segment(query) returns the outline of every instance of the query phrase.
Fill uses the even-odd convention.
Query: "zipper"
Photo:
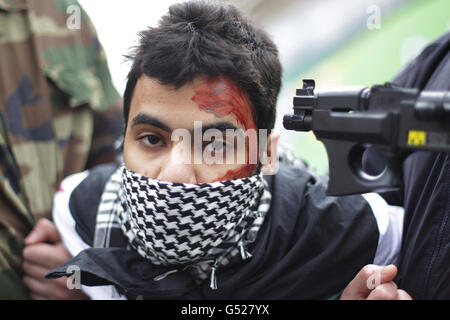
[[[447,194],[445,208],[443,211],[443,216],[440,224],[439,231],[436,237],[437,239],[435,247],[432,256],[428,265],[427,272],[424,285],[424,296],[421,298],[428,299],[432,299],[429,297],[430,279],[432,275],[432,271],[437,259],[438,259],[441,248],[443,244],[444,232],[446,228],[450,214],[450,175],[448,153],[445,160],[445,167],[446,173],[445,177]]]

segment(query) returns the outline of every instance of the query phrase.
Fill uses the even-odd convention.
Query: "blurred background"
[[[320,174],[326,174],[328,165],[327,156],[324,147],[311,133],[300,133],[284,130],[282,126],[283,114],[292,112],[292,98],[296,89],[301,87],[303,78],[311,78],[316,80],[316,88],[320,90],[330,86],[351,85],[366,85],[381,84],[392,79],[395,74],[430,42],[450,29],[450,0],[444,0],[241,0],[225,0],[244,11],[258,25],[267,31],[279,48],[280,58],[283,68],[283,86],[278,100],[277,119],[275,130],[281,134],[281,142],[289,146]],[[170,5],[181,1],[166,0],[162,1],[150,0],[79,0],[93,22],[106,52],[114,83],[119,92],[124,91],[129,64],[123,57],[136,42],[138,32],[150,26],[156,26],[161,15],[165,14]]]

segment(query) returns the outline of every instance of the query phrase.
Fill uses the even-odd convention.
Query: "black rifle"
[[[345,87],[314,93],[315,81],[303,79],[303,89],[298,89],[293,100],[294,114],[284,115],[283,124],[286,129],[298,131],[313,131],[318,140],[323,142],[327,151],[329,164],[329,178],[327,195],[340,195],[369,192],[389,187],[399,187],[402,182],[401,166],[406,156],[417,150],[441,151],[450,152],[450,91],[423,91],[398,87],[390,83],[369,87]],[[369,174],[364,170],[363,157],[369,146],[373,146],[385,156],[386,161],[384,170],[376,174]]]

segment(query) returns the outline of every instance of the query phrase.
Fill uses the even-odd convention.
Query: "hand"
[[[72,257],[65,247],[57,230],[55,225],[48,219],[40,219],[32,231],[25,240],[25,247],[23,251],[23,257],[24,259],[22,267],[25,274],[23,280],[30,292],[30,298],[36,300],[48,299],[52,300],[75,299],[87,299],[87,296],[77,289],[70,290],[67,286],[67,281],[65,278],[53,280],[45,279],[45,274],[71,259]]]
[[[395,265],[384,266],[370,265],[366,265],[347,286],[344,290],[341,296],[341,300],[364,300],[362,299],[371,300],[412,300],[411,296],[406,291],[399,289],[396,284],[392,281],[395,277],[398,271]]]

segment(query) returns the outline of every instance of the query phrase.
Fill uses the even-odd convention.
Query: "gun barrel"
[[[331,90],[320,92],[317,93],[317,101],[316,108],[324,110],[331,109],[336,111],[365,110],[367,109],[368,97],[370,93],[370,88],[362,86],[348,86],[350,87],[334,88]]]
[[[327,91],[319,92],[316,94],[298,94],[302,92],[297,91],[297,95],[295,96],[293,101],[294,109],[298,111],[304,110],[317,109],[347,110],[365,110],[367,107],[368,97],[370,89],[363,86],[350,86],[348,87],[337,87]]]
[[[419,96],[414,106],[415,115],[418,119],[423,120],[441,120],[450,117],[450,92],[427,91],[423,91]]]

